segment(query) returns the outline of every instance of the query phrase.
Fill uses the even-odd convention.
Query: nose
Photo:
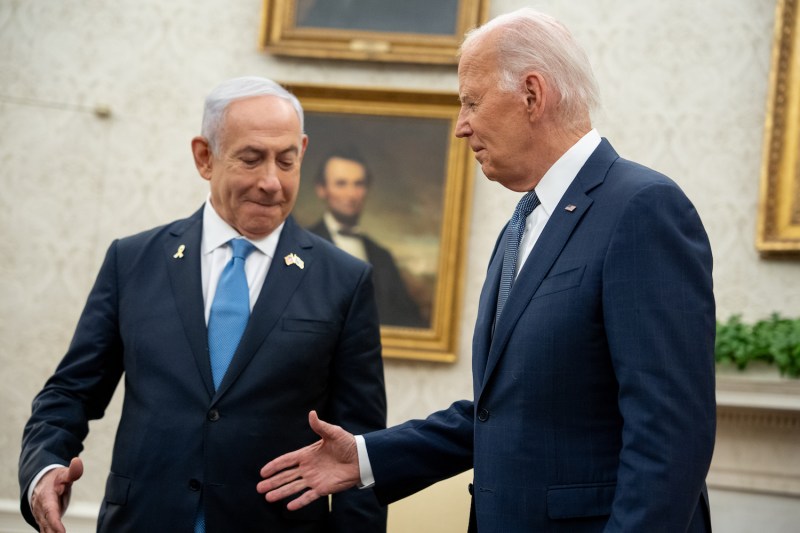
[[[463,106],[459,112],[455,128],[455,136],[459,138],[469,137],[472,133],[471,128],[465,114]]]
[[[258,185],[261,190],[270,193],[278,192],[281,188],[281,184],[277,172],[277,167],[275,164],[265,165],[265,169],[260,177]]]

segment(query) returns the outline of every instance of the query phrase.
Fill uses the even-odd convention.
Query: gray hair
[[[299,119],[301,134],[304,130],[304,115],[302,107],[298,99],[279,84],[269,79],[252,76],[234,78],[223,82],[213,89],[205,99],[205,103],[201,129],[201,135],[207,139],[211,152],[216,153],[218,148],[219,136],[226,110],[231,103],[237,100],[258,96],[274,96],[288,101],[294,109]]]
[[[530,8],[522,8],[513,12],[498,16],[485,24],[468,32],[461,46],[461,53],[482,43],[488,35],[496,30],[503,32],[495,41],[500,79],[499,88],[504,91],[513,92],[521,89],[522,78],[527,71],[538,71],[553,85],[560,96],[559,108],[564,120],[570,123],[579,121],[598,107],[600,102],[599,89],[586,53],[574,39],[568,29],[554,18]]]

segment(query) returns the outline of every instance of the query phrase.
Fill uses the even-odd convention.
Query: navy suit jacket
[[[25,494],[34,475],[49,463],[65,464],[81,451],[89,420],[101,417],[122,375],[125,381],[125,396],[98,525],[98,532],[191,532],[202,494],[208,532],[372,532],[385,530],[385,511],[371,491],[352,491],[335,496],[330,514],[326,498],[297,513],[285,510],[286,502],[270,504],[256,490],[260,468],[272,458],[318,440],[306,421],[310,409],[354,432],[384,428],[386,408],[378,321],[369,266],[297,226],[291,217],[287,219],[266,279],[238,349],[218,390],[214,390],[209,360],[200,267],[202,209],[189,218],[112,243],[82,315],[70,347],[57,370],[34,401],[32,416],[25,428],[20,465],[23,515],[34,524]],[[304,268],[286,264],[283,257],[294,252],[304,261]],[[179,246],[184,246],[183,257],[176,257]]]
[[[474,467],[472,530],[480,532],[678,532],[711,530],[705,481],[712,454],[715,431],[714,358],[715,313],[710,245],[696,210],[675,183],[659,173],[620,158],[604,139],[574,180],[556,208],[516,280],[501,317],[493,326],[506,232],[502,233],[493,253],[480,300],[473,342],[474,401],[462,401],[427,418],[365,436],[379,499],[392,502],[443,478]]]

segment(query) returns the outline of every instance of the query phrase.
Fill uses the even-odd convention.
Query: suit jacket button
[[[478,415],[477,417],[479,421],[484,422],[485,422],[489,419],[490,413],[487,409],[483,408],[479,410]]]
[[[193,491],[198,491],[200,490],[202,485],[200,481],[196,479],[191,479],[189,482],[189,489]]]
[[[214,422],[218,421],[220,419],[220,415],[218,410],[216,409],[212,409],[208,412],[207,416],[208,420]]]

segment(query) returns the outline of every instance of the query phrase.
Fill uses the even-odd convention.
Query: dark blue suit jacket
[[[25,493],[33,476],[46,464],[67,462],[81,451],[89,420],[101,417],[122,375],[125,380],[125,398],[97,530],[104,532],[191,532],[202,493],[208,532],[373,532],[385,529],[385,512],[371,491],[353,491],[334,497],[332,514],[325,499],[293,514],[285,509],[285,503],[268,504],[256,490],[260,468],[272,458],[318,440],[306,423],[309,410],[317,409],[321,416],[356,432],[384,428],[386,409],[378,322],[369,266],[297,226],[291,217],[286,221],[275,255],[241,343],[218,390],[214,391],[208,354],[200,269],[202,209],[189,218],[112,243],[63,361],[33,403],[33,414],[25,428],[20,466],[23,515],[33,524]],[[283,257],[294,252],[304,261],[304,268],[286,264]],[[175,257],[180,245],[184,246],[183,257]]]
[[[502,234],[492,256],[481,297],[473,342],[474,402],[458,402],[424,420],[365,435],[376,482],[375,491],[383,501],[392,501],[474,466],[472,529],[481,532],[678,532],[711,530],[704,480],[712,457],[715,429],[714,363],[715,306],[712,290],[712,258],[706,234],[695,209],[676,184],[661,174],[621,158],[604,139],[565,193],[518,276],[498,324],[493,324],[505,239]]]

